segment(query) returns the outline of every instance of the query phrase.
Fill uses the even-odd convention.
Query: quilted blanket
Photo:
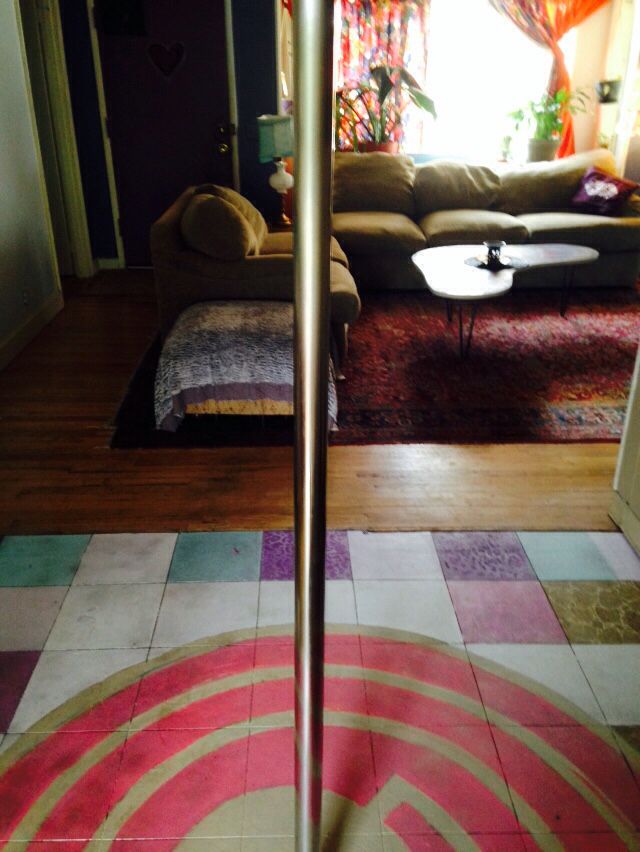
[[[293,414],[293,304],[284,302],[258,301],[219,301],[199,303],[188,308],[179,317],[164,344],[157,370],[155,384],[155,415],[157,428],[174,432],[190,410],[232,414]],[[329,428],[336,428],[337,414],[337,398],[333,371],[330,365],[329,400]]]

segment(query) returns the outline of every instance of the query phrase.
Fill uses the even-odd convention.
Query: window
[[[508,118],[508,113],[542,94],[549,78],[552,60],[550,51],[537,45],[485,2],[477,0],[432,0],[428,28],[428,50],[425,89],[435,102],[438,115],[437,121],[413,111],[408,124],[404,147],[408,153],[492,162],[500,158],[502,137],[513,134],[513,124]],[[410,43],[406,65],[412,70]]]

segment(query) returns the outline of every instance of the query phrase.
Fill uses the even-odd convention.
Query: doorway
[[[150,266],[149,227],[187,186],[210,182],[229,186],[233,184],[232,138],[235,128],[231,125],[224,0],[193,0],[179,5],[172,0],[125,0],[96,3],[96,17],[108,120],[120,214],[120,225],[127,266]]]

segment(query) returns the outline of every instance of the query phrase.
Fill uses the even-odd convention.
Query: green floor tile
[[[179,535],[171,564],[168,581],[172,583],[206,581],[235,581],[258,580],[260,572],[261,542],[262,534],[255,532],[217,532],[215,533],[187,533]]]
[[[65,586],[71,583],[90,539],[90,535],[61,535],[59,536],[34,536],[6,537],[0,541],[0,586]]]
[[[526,533],[518,534],[527,556],[539,579],[543,581],[580,581],[617,580],[603,555],[586,532]]]

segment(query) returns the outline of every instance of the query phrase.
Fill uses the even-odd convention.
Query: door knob
[[[222,155],[226,155],[228,154],[230,149],[228,144],[224,142],[217,144],[217,149],[218,153]]]

